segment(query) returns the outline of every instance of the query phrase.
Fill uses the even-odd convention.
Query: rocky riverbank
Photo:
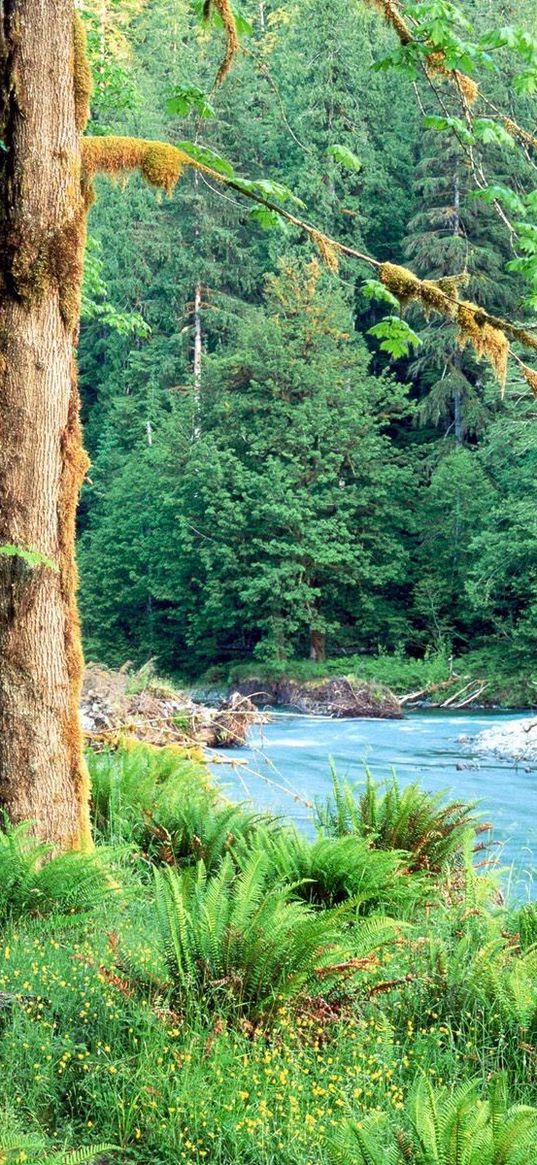
[[[328,716],[335,718],[382,718],[397,719],[403,716],[401,703],[391,690],[385,686],[343,676],[300,682],[286,678],[269,681],[254,677],[235,682],[234,689],[258,707],[289,707],[301,713]]]
[[[495,754],[499,759],[511,760],[517,763],[533,765],[537,763],[537,719],[530,717],[526,717],[515,720],[510,720],[485,730],[477,735],[471,742],[472,752]],[[463,743],[471,743],[467,738],[463,738]]]

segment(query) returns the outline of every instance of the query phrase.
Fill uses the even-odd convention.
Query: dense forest
[[[344,258],[337,273],[328,269],[308,239],[259,205],[249,212],[239,198],[199,172],[185,176],[171,197],[158,197],[137,177],[123,189],[101,178],[90,220],[90,245],[80,349],[86,440],[93,463],[80,514],[81,603],[89,656],[114,665],[156,657],[161,671],[189,675],[245,659],[271,662],[346,653],[397,652],[414,656],[472,652],[488,666],[532,678],[537,626],[535,492],[537,445],[534,396],[514,363],[502,398],[488,365],[457,343],[455,325],[412,309],[407,317],[417,340],[388,355],[381,340],[386,305],[370,294],[367,269]],[[348,245],[409,265],[422,278],[464,275],[468,298],[501,314],[519,313],[526,291],[509,232],[486,200],[477,198],[464,142],[434,127],[435,95],[425,93],[421,111],[408,75],[372,67],[394,50],[395,36],[374,7],[296,0],[245,7],[241,55],[226,83],[209,97],[218,61],[219,41],[188,4],[176,4],[170,33],[168,3],[90,5],[90,41],[97,84],[89,133],[137,133],[183,143],[249,177],[287,186],[317,226]],[[530,191],[534,172],[530,156],[497,139],[478,144],[488,181]],[[526,115],[531,98],[511,89],[508,59],[486,77],[492,101]],[[510,18],[485,0],[463,6],[482,33]],[[517,20],[532,26],[534,4],[517,4]]]

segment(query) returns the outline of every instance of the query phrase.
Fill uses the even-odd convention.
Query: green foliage
[[[173,114],[184,117],[194,110],[201,118],[207,118],[215,116],[215,111],[205,93],[197,86],[176,86],[166,105],[167,113]]]
[[[116,1147],[110,1144],[102,1143],[76,1150],[69,1150],[52,1152],[38,1140],[16,1134],[8,1137],[3,1129],[0,1133],[0,1152],[6,1165],[18,1165],[22,1162],[30,1161],[32,1165],[85,1165],[102,1158],[104,1154],[115,1153]]]
[[[155,899],[161,945],[174,992],[183,997],[194,991],[208,1002],[232,1005],[242,1012],[253,1014],[274,1011],[284,1000],[295,999],[304,994],[320,994],[339,973],[329,969],[349,957],[341,935],[341,914],[326,910],[316,913],[303,903],[291,900],[290,888],[271,884],[271,861],[261,852],[254,852],[238,873],[229,856],[225,856],[218,873],[210,877],[201,861],[196,872],[179,875],[170,869],[155,873]],[[367,935],[373,941],[373,928]]]
[[[381,852],[373,848],[365,838],[354,836],[328,837],[319,836],[313,843],[294,831],[286,830],[275,833],[259,833],[256,839],[257,846],[269,858],[278,879],[292,888],[293,894],[314,906],[323,908],[335,906],[350,900],[359,915],[364,916],[376,912],[401,918],[412,912],[421,902],[426,891],[423,881],[409,874],[405,864],[406,855],[398,854],[396,850]]]
[[[39,917],[50,914],[65,915],[89,910],[102,901],[111,890],[112,882],[105,859],[73,853],[52,856],[52,847],[37,841],[31,834],[28,825],[10,826],[6,821],[0,831],[0,923],[26,916]]]
[[[137,832],[144,808],[177,784],[185,819],[204,823],[198,805],[205,802],[208,824],[217,802],[202,761],[175,750],[139,747],[91,756],[97,811],[105,837],[112,824],[128,849],[134,893],[98,895],[61,930],[32,892],[14,893],[18,907],[3,918],[0,951],[0,1145],[8,1165],[21,1160],[72,1165],[102,1151],[144,1165],[149,1160],[171,1165],[175,1162],[262,1165],[327,1165],[327,1161],[435,1165],[534,1165],[536,1136],[534,1050],[537,1034],[537,984],[533,906],[511,911],[499,906],[493,881],[471,868],[471,836],[459,862],[427,877],[408,874],[410,861],[397,850],[378,848],[356,828],[336,838],[305,839],[284,823],[260,826],[214,851],[212,873],[185,851],[176,869],[158,867],[149,879]],[[17,885],[33,886],[36,843],[18,829],[0,861],[0,886],[11,873]],[[125,786],[115,826],[108,805]],[[60,881],[72,891],[76,873],[64,865]],[[54,909],[71,909],[73,902],[56,897]],[[53,859],[37,870],[39,876],[63,859]],[[74,1161],[63,1146],[81,1146]],[[97,1136],[118,1149],[95,1147]],[[96,862],[104,870],[103,850],[98,844]]]
[[[328,148],[327,152],[335,161],[352,171],[359,172],[362,168],[361,160],[346,146],[339,144],[334,144]]]
[[[434,1165],[515,1165],[531,1165],[537,1146],[537,1108],[520,1105],[509,1106],[505,1078],[499,1075],[491,1082],[488,1101],[481,1099],[479,1082],[470,1080],[454,1089],[436,1089],[424,1080],[419,1081],[408,1103],[407,1114],[409,1129],[392,1135],[390,1146],[374,1132],[376,1121],[370,1120],[366,1129],[350,1122],[336,1149],[337,1160],[357,1160],[362,1165]]]
[[[18,558],[25,562],[27,566],[33,569],[42,566],[57,572],[58,568],[56,563],[48,557],[38,551],[25,549],[19,546],[10,544],[0,545],[0,556],[11,558]]]
[[[364,790],[358,796],[355,787],[333,775],[333,793],[326,803],[317,805],[316,813],[319,826],[329,837],[359,836],[364,838],[375,848],[405,852],[409,870],[438,873],[448,864],[461,856],[468,834],[478,826],[478,821],[473,812],[475,806],[457,802],[445,802],[443,793],[430,794],[414,783],[401,788],[395,776],[387,784],[375,782],[368,772]]]
[[[412,348],[417,348],[421,342],[420,338],[412,329],[405,320],[397,316],[390,315],[386,317],[377,324],[370,328],[368,333],[381,341],[379,350],[388,352],[393,359],[397,359],[408,356]]]
[[[261,825],[277,827],[248,807],[226,803],[208,783],[205,766],[200,759],[180,754],[179,750],[136,747],[89,754],[88,759],[91,779],[93,820],[100,837],[110,842],[135,844],[146,861],[176,865],[193,865],[201,859],[209,872],[217,869],[223,857],[238,844],[247,845]]]

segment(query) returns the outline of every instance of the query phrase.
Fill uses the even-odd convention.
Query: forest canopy
[[[170,197],[159,198],[136,176],[123,189],[98,178],[86,282],[95,284],[86,301],[79,349],[87,440],[93,464],[80,515],[82,607],[88,653],[111,664],[157,657],[162,670],[195,674],[216,663],[307,657],[313,633],[326,639],[330,651],[487,652],[498,641],[512,671],[531,668],[537,619],[534,466],[537,450],[531,356],[533,311],[535,149],[529,128],[537,57],[532,3],[517,5],[516,17],[486,2],[326,5],[317,0],[247,5],[237,21],[241,45],[223,85],[214,86],[224,51],[221,18],[202,23],[190,5],[175,5],[171,29],[168,4],[158,1],[85,10],[95,81],[89,136],[137,134],[175,144],[201,166],[186,171]],[[480,306],[491,318],[513,324],[509,336],[474,315]],[[296,230],[277,209],[314,225],[318,237]],[[377,259],[376,272],[345,254],[345,248]],[[273,206],[244,204],[240,183]],[[340,242],[337,265],[324,238]]]

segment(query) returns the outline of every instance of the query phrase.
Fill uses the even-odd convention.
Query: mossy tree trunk
[[[310,631],[310,648],[309,657],[311,661],[322,662],[326,659],[326,636],[324,632],[311,628]]]
[[[86,463],[81,442],[74,350],[76,342],[86,210],[80,186],[80,138],[87,102],[87,86],[72,0],[5,0],[0,3],[0,419],[0,543],[35,551],[48,561],[33,566],[17,555],[0,555],[0,803],[13,821],[33,819],[36,832],[62,849],[89,845],[88,791],[78,714],[82,661],[76,605],[75,512]]]

